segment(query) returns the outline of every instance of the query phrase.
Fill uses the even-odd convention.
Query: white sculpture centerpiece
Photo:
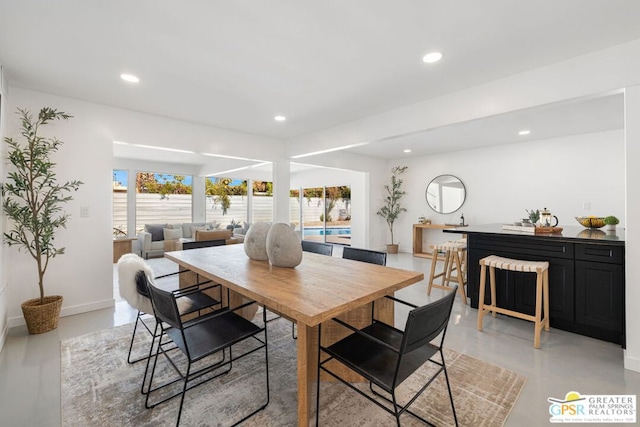
[[[272,225],[267,235],[266,242],[266,248],[269,260],[272,266],[293,268],[301,263],[303,256],[301,242],[293,227],[284,223],[277,223]]]
[[[300,264],[302,260],[302,247],[299,238],[295,232],[294,228],[284,223],[277,223],[272,225],[262,222],[256,222],[250,227],[244,240],[244,251],[251,260],[268,261],[274,266],[292,268]]]
[[[244,240],[244,250],[247,256],[252,260],[265,261],[269,260],[266,247],[267,235],[271,227],[271,225],[264,222],[256,222],[250,226]]]

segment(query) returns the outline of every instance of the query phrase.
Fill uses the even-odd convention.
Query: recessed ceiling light
[[[410,153],[411,151],[411,149],[406,149],[402,151],[405,153]]]
[[[423,62],[428,63],[433,63],[439,61],[442,57],[443,56],[441,52],[433,52],[426,54],[423,58]]]
[[[120,78],[125,81],[131,83],[137,83],[139,82],[139,78],[137,76],[130,74],[128,74],[124,73],[120,75]]]
[[[530,130],[522,130],[517,133],[522,136],[527,135],[529,135],[531,133]]]
[[[286,120],[286,117],[285,116],[277,115],[279,116],[275,116],[274,119],[276,121],[282,122]]]

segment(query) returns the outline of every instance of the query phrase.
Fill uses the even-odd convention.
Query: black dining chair
[[[233,362],[264,348],[266,384],[266,401],[247,415],[232,424],[236,426],[265,408],[269,402],[269,383],[266,323],[266,310],[262,310],[262,321],[260,325],[246,319],[235,312],[256,303],[251,301],[232,308],[226,307],[195,320],[183,322],[177,306],[175,292],[163,291],[149,282],[149,290],[156,319],[162,330],[151,370],[149,388],[146,399],[145,405],[148,409],[181,395],[176,425],[180,423],[186,392],[192,388],[231,372]],[[177,374],[177,378],[168,380],[160,385],[154,386],[154,378],[158,364],[158,360],[162,355],[168,363],[165,367],[173,368]],[[181,390],[152,402],[154,393],[179,381],[183,382]],[[232,351],[231,346],[246,341],[250,342]],[[183,358],[175,354],[175,346],[181,351]]]
[[[421,307],[409,303],[392,297],[385,297],[412,307],[407,319],[404,332],[374,319],[372,324],[360,330],[338,319],[332,320],[351,330],[351,334],[335,343],[325,347],[320,344],[318,354],[318,379],[322,370],[337,379],[395,417],[397,426],[400,426],[400,417],[405,411],[431,426],[432,424],[408,408],[436,378],[440,373],[444,373],[455,424],[458,425],[457,417],[443,353],[443,346],[450,316],[457,289],[457,284],[445,297]],[[411,399],[403,405],[397,402],[396,388],[427,362],[431,362],[439,367]],[[328,363],[333,359],[365,378],[369,383],[369,393],[362,391],[341,377],[337,369]],[[320,381],[317,383],[317,409],[320,408]],[[316,412],[316,425],[319,425],[319,409]],[[380,399],[384,400],[388,404],[383,404]]]
[[[148,359],[160,328],[155,323],[151,324],[149,316],[153,316],[153,309],[148,290],[148,276],[153,276],[153,271],[147,262],[136,254],[125,254],[119,259],[117,267],[118,271],[119,293],[131,307],[137,310],[136,318],[126,361],[131,364]],[[214,290],[221,285],[208,281],[199,281],[194,285],[180,289],[175,295],[178,300],[178,305],[181,315],[185,316],[190,315],[194,316],[202,314],[208,309],[221,308],[221,302],[209,294],[219,292]],[[151,347],[147,356],[132,358],[133,347],[136,340],[136,334],[141,326],[152,336]],[[154,277],[156,281],[174,276],[181,272],[176,272]],[[144,380],[142,390],[144,394]]]
[[[333,245],[328,243],[318,242],[306,240],[301,241],[303,251],[315,253],[323,255],[332,256],[333,252]]]
[[[386,266],[386,262],[387,254],[384,252],[359,248],[348,247],[344,247],[343,252],[342,258],[371,263]]]

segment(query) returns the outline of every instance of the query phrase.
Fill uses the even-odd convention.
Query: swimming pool
[[[333,227],[326,229],[326,235],[351,235],[351,227]],[[325,235],[325,230],[320,227],[308,227],[304,229],[304,236]]]

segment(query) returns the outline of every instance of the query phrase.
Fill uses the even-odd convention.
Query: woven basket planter
[[[37,298],[26,301],[21,304],[23,314],[30,334],[38,334],[47,332],[57,328],[60,315],[63,297],[55,295],[56,296],[48,296],[44,297],[44,304],[40,304],[42,299]]]

